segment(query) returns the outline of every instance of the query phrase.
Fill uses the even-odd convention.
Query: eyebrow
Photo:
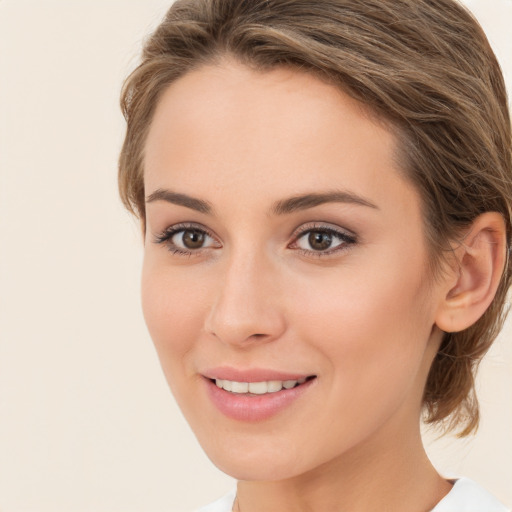
[[[351,192],[334,190],[320,193],[312,193],[294,196],[290,198],[278,201],[274,204],[270,210],[272,214],[279,215],[288,214],[296,211],[303,210],[324,204],[333,202],[359,205],[375,209],[379,209],[376,205],[364,198]]]
[[[158,189],[146,198],[146,203],[157,201],[165,201],[177,205],[186,207],[208,215],[213,215],[213,208],[209,202],[187,195],[188,194],[177,193],[167,189]]]
[[[277,215],[283,215],[315,207],[327,203],[341,203],[358,205],[379,210],[377,206],[368,200],[358,195],[348,191],[343,191],[335,190],[325,192],[304,194],[295,196],[275,202],[270,209],[270,214]],[[158,189],[147,197],[146,202],[165,201],[176,205],[183,206],[207,215],[214,215],[214,210],[212,205],[207,201],[190,196],[186,194],[179,193],[166,189]]]

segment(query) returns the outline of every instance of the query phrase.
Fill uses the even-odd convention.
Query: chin
[[[309,470],[303,464],[305,460],[305,453],[296,449],[284,440],[274,439],[267,441],[253,439],[244,441],[240,439],[222,440],[214,440],[210,438],[205,442],[198,436],[199,441],[207,456],[218,469],[237,480],[252,481],[275,481],[289,479]]]
[[[254,460],[242,457],[238,458],[230,457],[223,453],[222,460],[210,458],[216,467],[224,473],[240,481],[280,481],[295,477],[303,473],[293,463],[284,461],[278,461],[275,456],[269,460]]]

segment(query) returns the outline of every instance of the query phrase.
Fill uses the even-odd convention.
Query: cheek
[[[303,335],[324,354],[331,367],[336,392],[344,393],[348,389],[367,393],[369,399],[384,396],[381,392],[388,387],[390,399],[395,394],[411,387],[421,366],[432,325],[428,298],[429,292],[420,263],[401,261],[391,257],[394,264],[387,266],[383,257],[377,266],[364,265],[365,271],[361,272],[354,268],[348,268],[312,286],[304,283],[304,289],[310,292],[297,294],[301,299],[295,310],[302,312],[297,316]]]
[[[172,366],[180,363],[193,346],[194,341],[198,339],[198,332],[202,325],[203,309],[201,305],[205,303],[203,290],[192,282],[182,279],[174,273],[145,261],[143,267],[141,289],[143,314],[151,337],[157,350],[164,372],[168,375]]]

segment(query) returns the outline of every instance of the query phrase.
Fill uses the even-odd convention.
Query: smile
[[[255,382],[242,382],[220,379],[215,379],[215,383],[217,387],[229,392],[237,394],[262,395],[269,393],[275,393],[280,391],[283,389],[291,389],[306,382],[307,378],[303,378],[296,380],[287,380],[283,381],[275,380]]]
[[[245,422],[257,422],[266,420],[286,410],[301,401],[301,397],[307,394],[309,390],[313,388],[317,381],[317,376],[313,375],[306,377],[289,378],[282,380],[259,380],[252,378],[245,380],[237,380],[214,378],[204,378],[207,394],[217,410],[230,419]]]

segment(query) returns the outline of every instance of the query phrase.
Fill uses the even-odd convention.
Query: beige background
[[[206,502],[227,491],[234,483],[215,469],[202,453],[169,394],[141,316],[139,302],[139,273],[141,249],[137,224],[121,209],[116,190],[116,161],[124,127],[117,103],[121,81],[135,64],[142,39],[166,11],[170,0],[0,0],[0,509],[4,512],[35,511],[56,512],[181,511]],[[450,439],[428,445],[433,458],[442,471],[474,477],[508,503],[512,502],[512,331],[511,322],[482,367],[480,382],[483,419],[477,438],[457,443]],[[512,85],[512,2],[508,0],[467,0],[486,29]]]

